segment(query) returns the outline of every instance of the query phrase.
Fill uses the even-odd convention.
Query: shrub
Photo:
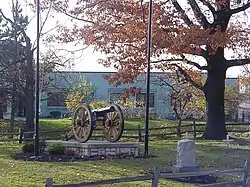
[[[98,109],[103,108],[108,106],[108,103],[104,101],[93,101],[89,104],[92,109]]]
[[[120,106],[123,113],[125,119],[130,119],[128,120],[135,119],[141,119],[145,117],[145,107],[143,107],[143,102],[134,101],[128,100],[119,100],[115,102],[114,103]],[[89,104],[92,109],[98,109],[106,107],[109,105],[108,102],[104,101],[93,101]],[[157,117],[153,108],[150,108],[150,119],[156,119]]]
[[[53,144],[49,145],[47,151],[50,153],[48,154],[57,155],[63,155],[65,150],[65,148],[62,144],[58,143]]]
[[[51,111],[50,114],[51,117],[54,118],[60,118],[61,116],[61,112],[59,111]]]
[[[22,151],[25,153],[30,153],[34,152],[34,148],[35,148],[34,142],[28,142],[24,144],[22,148]],[[44,152],[45,146],[46,146],[46,142],[43,140],[42,139],[39,143],[39,151],[40,153]]]
[[[32,142],[28,142],[24,144],[22,148],[22,151],[25,153],[29,153],[34,152],[34,143]]]
[[[145,111],[144,102],[137,101],[125,100],[120,100],[118,101],[114,102],[120,106],[124,115],[124,118],[127,119],[131,120],[132,119],[141,119],[145,117]],[[150,107],[149,116],[150,119],[156,119],[157,117],[155,111],[154,111],[155,109]]]

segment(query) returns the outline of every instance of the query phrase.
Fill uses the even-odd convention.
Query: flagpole
[[[37,0],[36,3],[37,13],[36,18],[37,16],[37,48],[36,65],[36,97],[35,118],[35,144],[34,148],[35,156],[39,156],[39,117],[40,99],[40,94],[39,83],[40,75],[39,68],[40,70],[39,64],[40,66],[39,62],[40,44],[40,0]]]
[[[148,156],[149,138],[149,104],[150,86],[150,69],[151,51],[152,31],[152,22],[153,8],[153,4],[152,0],[149,0],[149,8],[148,25],[148,38],[147,55],[147,77],[146,88],[147,86],[146,93],[146,103],[145,120],[145,129],[144,146],[144,156]]]

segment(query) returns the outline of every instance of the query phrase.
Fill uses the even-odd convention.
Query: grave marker
[[[227,135],[225,140],[222,141],[226,144],[227,148],[231,147],[230,146],[230,142],[233,142],[233,140],[229,138],[229,135]]]
[[[182,140],[178,141],[177,148],[177,152],[176,165],[173,166],[173,171],[174,173],[187,172],[195,172],[199,171],[199,167],[196,163],[196,159],[195,141],[186,139],[184,140]]]

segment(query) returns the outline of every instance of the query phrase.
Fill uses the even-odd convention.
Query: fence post
[[[45,187],[53,187],[53,180],[51,178],[47,178],[46,181]]]
[[[195,140],[196,138],[196,124],[194,120],[193,122],[193,134]]]
[[[138,125],[138,136],[139,142],[143,142],[142,137],[142,131],[140,125]]]
[[[154,168],[153,176],[152,183],[152,187],[158,187],[159,175],[160,173],[158,168]]]
[[[247,161],[245,161],[244,169],[244,173],[243,171],[241,182],[242,182],[242,187],[247,187],[247,181],[249,180],[247,180],[250,167],[249,169],[249,167],[250,163]]]
[[[21,128],[19,128],[19,144],[21,144],[23,140],[23,129]]]

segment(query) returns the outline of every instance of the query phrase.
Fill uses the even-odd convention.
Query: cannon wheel
[[[94,117],[90,107],[86,105],[82,104],[78,105],[73,114],[72,121],[72,126],[74,135],[77,141],[81,142],[82,143],[87,142],[91,136],[94,128]]]
[[[107,113],[107,118],[104,125],[103,130],[104,135],[107,140],[111,142],[115,142],[119,140],[121,138],[124,128],[124,117],[121,109],[118,105],[114,104],[113,104],[109,106],[112,107],[114,107],[115,110],[116,111]]]

